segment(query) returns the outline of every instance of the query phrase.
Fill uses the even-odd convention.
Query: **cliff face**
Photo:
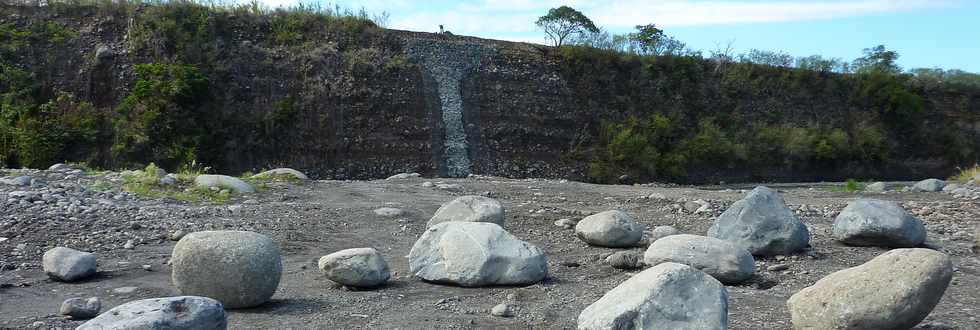
[[[668,113],[677,127],[692,129],[707,118],[729,132],[751,132],[756,123],[847,128],[867,120],[886,122],[890,113],[858,95],[862,85],[830,74],[803,74],[775,68],[739,69],[700,59],[665,58],[649,61],[563,53],[543,46],[445,35],[366,28],[315,28],[298,37],[278,31],[276,17],[225,13],[207,13],[203,24],[170,30],[146,24],[148,7],[111,12],[94,8],[59,10],[0,6],[0,25],[24,30],[52,21],[75,33],[60,42],[38,41],[19,46],[10,62],[32,73],[40,100],[65,91],[111,114],[139,80],[133,68],[142,63],[178,63],[196,66],[209,80],[208,97],[197,109],[201,116],[185,119],[184,124],[202,126],[195,158],[221,172],[238,172],[278,166],[294,167],[321,178],[377,178],[400,172],[418,172],[430,176],[464,176],[471,173],[517,177],[559,177],[587,181],[605,125]],[[919,130],[889,130],[891,153],[887,161],[862,162],[850,160],[792,164],[755,161],[754,148],[738,148],[731,161],[717,163],[689,155],[681,181],[808,180],[871,177],[890,179],[948,175],[956,167],[977,162],[980,131],[980,92],[966,90],[917,90],[924,100],[922,114],[915,117]],[[61,158],[114,166],[153,161],[149,159],[110,160],[112,141],[97,141],[92,151],[101,156],[65,154]],[[961,149],[954,153],[938,149],[954,145]],[[861,129],[853,126],[848,132],[853,135]],[[654,175],[640,179],[661,179]]]

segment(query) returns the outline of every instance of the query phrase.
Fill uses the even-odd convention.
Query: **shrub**
[[[116,161],[135,162],[144,162],[155,161],[172,168],[195,160],[195,153],[204,133],[201,113],[204,100],[208,93],[209,82],[205,76],[194,66],[157,63],[136,65],[135,69],[139,79],[129,94],[117,109],[118,116],[114,122],[115,130],[115,138],[112,151]]]
[[[973,167],[958,169],[960,171],[948,179],[955,182],[965,183],[971,180],[975,180],[976,178],[980,178],[980,164],[976,164],[972,166]]]

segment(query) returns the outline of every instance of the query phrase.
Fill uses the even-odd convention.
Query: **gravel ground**
[[[573,329],[580,311],[636,272],[615,269],[603,263],[605,256],[620,250],[588,246],[554,221],[565,218],[576,220],[599,211],[617,209],[630,213],[650,229],[659,225],[673,225],[685,233],[704,235],[714,218],[752,185],[697,187],[653,185],[616,186],[538,179],[521,180],[486,177],[459,179],[408,178],[399,180],[272,183],[256,194],[235,196],[225,205],[196,205],[169,199],[143,199],[120,191],[119,174],[60,170],[0,170],[0,177],[32,176],[34,182],[27,187],[0,183],[0,328],[40,328],[71,329],[82,323],[57,315],[61,302],[67,298],[100,296],[104,311],[131,300],[179,294],[170,283],[168,259],[175,242],[167,238],[174,232],[216,229],[251,230],[271,236],[284,252],[284,271],[279,290],[270,302],[258,308],[229,311],[229,328],[234,329],[467,329],[474,328],[517,329]],[[730,329],[787,329],[790,317],[785,302],[792,294],[832,272],[863,263],[886,250],[878,248],[846,247],[829,239],[833,218],[849,201],[861,196],[898,201],[927,224],[929,238],[926,245],[952,255],[957,271],[941,303],[917,329],[980,329],[980,294],[980,260],[973,250],[974,232],[980,222],[980,200],[968,194],[890,192],[885,194],[858,194],[832,191],[831,184],[774,184],[812,232],[811,248],[799,255],[756,260],[757,275],[745,285],[729,286]],[[455,197],[468,194],[484,195],[499,199],[506,207],[506,230],[544,249],[549,257],[550,276],[544,282],[525,287],[464,288],[426,283],[408,276],[407,254],[436,208]],[[387,286],[361,292],[336,285],[317,272],[317,258],[344,248],[373,247],[386,256],[394,276]],[[100,273],[87,281],[69,284],[50,281],[40,269],[42,252],[58,245],[97,253]],[[490,316],[490,308],[505,301],[514,307],[514,317]],[[393,219],[376,215],[372,210],[383,207],[402,208],[406,213]],[[693,213],[699,206],[689,202],[700,199],[710,204],[709,210]],[[786,270],[770,272],[767,267],[785,264]],[[127,240],[135,243],[132,249],[123,248]],[[647,198],[652,194],[662,194],[662,198]]]

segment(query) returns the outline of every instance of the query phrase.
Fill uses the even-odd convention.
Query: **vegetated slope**
[[[625,174],[634,179],[684,182],[766,180],[813,180],[861,177],[891,179],[950,175],[955,167],[980,162],[980,90],[971,87],[921,84],[906,76],[879,73],[843,74],[715,61],[698,57],[639,57],[583,47],[550,47],[455,36],[380,29],[364,17],[304,10],[265,11],[248,6],[214,8],[180,2],[164,5],[0,7],[0,59],[2,63],[0,134],[0,158],[8,166],[42,167],[58,161],[85,161],[101,167],[122,167],[155,162],[170,170],[195,160],[223,173],[277,166],[297,167],[321,178],[375,178],[409,170],[429,175],[447,175],[443,103],[460,99],[471,173],[509,176],[560,177],[610,182]],[[446,98],[442,70],[458,63],[476,63],[450,69],[462,71],[457,98]]]

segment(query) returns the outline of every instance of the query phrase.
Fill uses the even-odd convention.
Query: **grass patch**
[[[847,179],[844,184],[844,185],[839,187],[835,187],[832,191],[841,192],[852,193],[863,192],[866,188],[867,184],[863,182],[858,181],[854,179]]]
[[[170,198],[180,201],[199,204],[225,204],[231,199],[231,193],[226,190],[215,190],[193,186],[193,179],[196,175],[204,173],[202,168],[195,163],[183,168],[177,176],[176,183],[169,185],[162,184],[161,180],[164,176],[157,166],[152,163],[143,170],[139,170],[123,176],[123,190],[144,198]]]
[[[960,171],[953,176],[949,178],[949,181],[952,181],[960,183],[965,183],[972,179],[980,177],[980,164],[975,164],[974,166],[967,168],[963,169],[959,169]]]

